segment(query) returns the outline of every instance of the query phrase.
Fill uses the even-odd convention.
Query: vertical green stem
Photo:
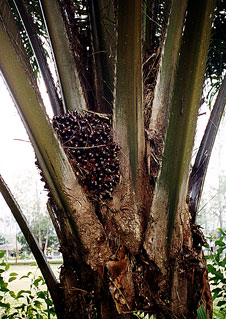
[[[174,85],[175,81],[175,76],[177,68],[180,50],[181,46],[182,34],[187,6],[187,0],[182,1],[178,0],[172,0],[170,11],[169,21],[167,29],[167,33],[163,49],[160,67],[160,71],[158,75],[155,91],[152,109],[152,115],[150,125],[150,130],[158,132],[164,134],[165,132],[168,121],[168,115],[170,111],[170,104],[173,92]]]
[[[141,22],[142,18],[142,1],[140,0],[136,1],[120,0],[118,6],[118,42],[117,53],[116,76],[116,92],[115,115],[116,136],[126,154],[129,158],[129,164],[131,168],[131,175],[135,191],[137,188],[138,168],[138,164],[143,156],[144,143],[143,138],[143,120],[142,97],[142,71],[141,48],[141,42],[142,26]]]
[[[167,192],[169,197],[168,212],[169,223],[168,226],[168,239],[170,244],[173,231],[175,218],[180,200],[183,200],[186,192],[189,168],[196,125],[197,114],[202,90],[203,79],[205,68],[210,37],[210,31],[215,0],[207,1],[197,0],[199,1],[189,1],[187,10],[187,14],[180,56],[179,64],[177,69],[170,110],[169,122],[165,144],[160,181]]]
[[[38,63],[44,81],[47,89],[52,108],[54,115],[63,114],[63,108],[62,103],[58,95],[47,61],[45,53],[40,40],[35,30],[35,27],[31,16],[28,10],[22,1],[14,0],[15,5],[20,15],[22,22],[23,20],[24,27],[26,31],[28,36]]]
[[[86,109],[84,93],[83,92],[76,67],[72,51],[70,47],[66,29],[61,12],[60,7],[60,2],[56,0],[39,0],[41,8],[42,8],[47,30],[49,34],[49,39],[51,42],[52,49],[57,69],[63,96],[63,101],[65,105],[66,110],[70,111],[74,109],[81,110]]]
[[[101,11],[104,11],[106,6],[111,10],[111,3],[102,3],[102,1],[98,1],[88,0],[89,12],[90,19],[91,25],[92,36],[93,54],[93,60],[95,80],[96,99],[97,107],[96,112],[112,113],[112,103],[113,97],[112,93],[113,89],[113,75],[110,79],[109,77],[111,70],[111,65],[109,57],[110,53],[107,49],[109,44],[106,43],[106,33],[105,28],[104,13],[101,14]],[[110,43],[114,44],[113,43],[112,38]],[[110,24],[110,22],[107,23]]]
[[[207,170],[211,154],[214,144],[216,136],[220,123],[225,108],[226,102],[226,76],[225,76],[221,86],[214,105],[203,137],[190,175],[189,186],[189,208],[192,215],[194,221],[195,221],[198,207]]]

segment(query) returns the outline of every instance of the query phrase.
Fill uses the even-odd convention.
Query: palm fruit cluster
[[[114,188],[119,181],[120,177],[119,172],[119,153],[120,147],[114,142],[112,137],[111,120],[109,117],[102,116],[95,113],[85,112],[81,114],[75,111],[74,111],[61,116],[55,116],[53,119],[53,125],[54,129],[58,135],[81,185],[82,185],[85,191],[94,199],[110,199]]]

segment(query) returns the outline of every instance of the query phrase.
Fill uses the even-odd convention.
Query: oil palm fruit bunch
[[[62,116],[55,116],[53,119],[53,127],[61,141],[61,142],[81,185],[90,197],[94,199],[112,199],[111,195],[120,178],[119,171],[119,153],[120,147],[113,141],[112,132],[111,118],[90,112],[78,113],[77,111],[73,111]]]

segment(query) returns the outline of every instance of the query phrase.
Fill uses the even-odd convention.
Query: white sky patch
[[[44,184],[40,181],[40,176],[35,165],[35,155],[27,134],[16,108],[2,78],[0,77],[0,95],[1,99],[0,112],[0,146],[1,150],[0,163],[0,173],[16,198],[20,206],[23,206],[23,203],[27,202],[36,200],[37,196],[40,203],[40,210],[45,211],[45,203],[47,199],[46,192],[43,187]],[[15,223],[10,227],[6,227],[6,220],[9,220],[13,221],[12,214],[0,193],[0,233],[7,231],[10,233],[15,231]],[[35,212],[29,211],[28,203],[22,210],[26,214],[27,209],[27,213],[32,215]],[[32,183],[31,187],[27,187],[29,183]]]

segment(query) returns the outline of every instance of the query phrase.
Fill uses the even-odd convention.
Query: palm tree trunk
[[[206,279],[206,267],[201,250],[201,237],[190,217],[189,207],[186,202],[192,148],[210,35],[211,19],[214,7],[214,1],[172,1],[167,32],[154,99],[150,123],[145,127],[143,92],[142,63],[142,23],[143,1],[118,0],[118,8],[115,98],[113,113],[113,124],[114,140],[121,146],[120,159],[120,181],[112,194],[114,199],[94,201],[90,199],[84,189],[79,183],[42,107],[43,106],[29,71],[28,62],[24,57],[22,44],[14,43],[13,39],[18,37],[9,14],[1,13],[0,40],[4,47],[4,51],[0,46],[0,66],[14,97],[19,111],[27,129],[45,178],[51,192],[48,208],[59,238],[64,262],[60,276],[60,287],[63,318],[97,318],[104,319],[133,318],[133,312],[140,310],[154,315],[158,318],[196,318],[200,301],[204,294],[209,296],[208,283]],[[58,43],[55,26],[62,25],[62,20],[54,21],[47,2],[43,0],[43,5],[54,41],[53,45],[61,70],[60,55],[65,38]],[[97,23],[97,10],[95,6],[91,25]],[[67,83],[67,72],[62,68],[60,73]],[[94,58],[97,73],[102,62]],[[103,71],[96,80],[97,87],[103,75]],[[211,316],[206,308],[207,318]],[[88,97],[88,89],[83,96]],[[102,33],[100,25],[98,35]]]

